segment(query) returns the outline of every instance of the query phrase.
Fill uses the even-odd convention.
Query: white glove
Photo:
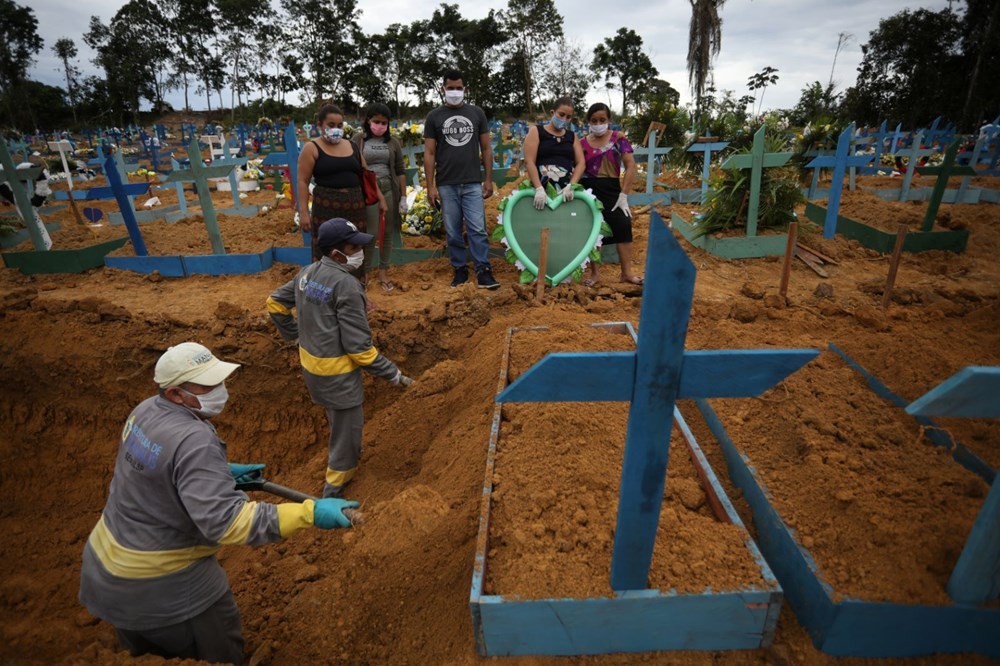
[[[625,193],[619,193],[617,201],[615,205],[612,209],[612,213],[615,210],[621,209],[627,217],[631,218],[632,216],[629,206],[627,196]]]
[[[397,371],[397,373],[394,378],[390,380],[390,383],[395,386],[409,387],[414,381],[410,378],[402,374],[401,371]]]
[[[540,210],[544,208],[547,201],[547,196],[544,187],[539,186],[535,188],[535,192],[533,202],[535,209]]]
[[[564,202],[572,201],[574,198],[574,191],[572,185],[573,184],[569,184],[562,189],[561,194]]]
[[[407,199],[405,196],[400,199],[399,206],[399,210],[400,214],[406,214],[408,211],[408,204]]]

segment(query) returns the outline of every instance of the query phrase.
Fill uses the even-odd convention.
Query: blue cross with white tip
[[[835,154],[831,156],[819,156],[810,161],[805,167],[815,169],[832,167],[833,171],[824,226],[824,238],[834,238],[836,231],[836,226],[845,173],[848,167],[865,167],[873,160],[874,154],[849,155],[855,126],[852,124],[843,130],[839,138]]]
[[[634,352],[555,353],[545,357],[497,395],[496,402],[630,401],[611,572],[611,586],[615,591],[646,589],[665,484],[675,400],[716,397],[746,397],[759,395],[813,359],[820,352],[814,349],[685,351],[684,346],[694,291],[695,267],[655,209],[651,214],[646,270],[647,285],[639,324],[637,348]]]

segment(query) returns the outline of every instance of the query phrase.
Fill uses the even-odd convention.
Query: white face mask
[[[343,129],[333,127],[329,127],[324,130],[324,139],[333,144],[339,143],[343,136]]]
[[[346,266],[352,273],[362,266],[364,258],[364,252],[363,250],[351,255],[347,255],[342,252],[335,250],[337,253],[346,258]]]
[[[229,395],[224,383],[217,386],[207,393],[198,395],[189,392],[183,389],[179,389],[188,395],[197,399],[201,405],[200,409],[191,409],[198,414],[206,418],[211,418],[220,414],[228,401]]]
[[[444,94],[447,105],[456,106],[462,103],[464,99],[465,90],[445,90]]]
[[[589,129],[591,134],[599,137],[604,135],[608,131],[609,125],[607,124],[602,124],[600,125],[590,125]]]

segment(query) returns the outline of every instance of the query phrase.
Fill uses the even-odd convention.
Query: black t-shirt
[[[481,135],[489,133],[488,121],[484,112],[478,107],[467,103],[457,108],[442,106],[431,111],[425,120],[424,137],[434,139],[436,143],[435,172],[435,185],[465,184],[482,182],[481,170],[480,141]]]

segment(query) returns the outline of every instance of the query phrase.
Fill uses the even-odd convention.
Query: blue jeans
[[[438,191],[442,204],[442,209],[450,261],[453,267],[457,269],[467,266],[466,246],[463,236],[463,221],[468,240],[468,246],[477,272],[485,268],[489,268],[488,255],[489,241],[485,228],[485,214],[481,183],[476,183],[439,185]]]

